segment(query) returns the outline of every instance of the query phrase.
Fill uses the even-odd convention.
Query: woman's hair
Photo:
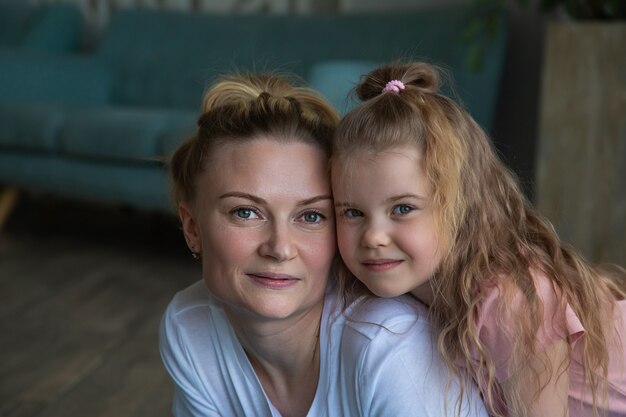
[[[431,318],[438,330],[438,347],[449,368],[458,375],[464,367],[476,377],[483,373],[489,375],[483,389],[485,402],[492,408],[504,400],[511,415],[525,415],[527,407],[518,396],[497,397],[505,394],[495,378],[494,363],[480,339],[475,321],[485,288],[499,279],[504,288],[518,288],[525,298],[523,307],[516,311],[512,366],[520,366],[535,353],[535,338],[540,325],[542,307],[530,271],[545,274],[566,298],[585,328],[585,337],[581,340],[586,381],[591,384],[595,407],[601,392],[605,397],[608,356],[606,341],[611,330],[605,324],[614,299],[624,297],[623,269],[617,268],[612,277],[589,265],[574,251],[561,242],[549,222],[534,209],[521,192],[515,177],[498,158],[487,135],[460,104],[440,93],[441,71],[430,64],[415,62],[383,66],[369,73],[356,88],[357,95],[363,102],[345,116],[338,126],[333,145],[333,169],[341,169],[335,175],[343,175],[351,171],[355,153],[374,154],[400,146],[416,146],[422,155],[422,162],[432,193],[432,204],[438,235],[444,251],[442,262],[429,281],[435,297],[429,308]],[[364,289],[345,269],[339,286],[347,293]],[[391,80],[399,80],[405,87],[394,91],[383,91]],[[500,308],[505,309],[512,297],[512,291],[504,291]],[[506,392],[520,392],[520,387],[509,387]],[[569,363],[562,363],[556,370],[561,370]]]
[[[312,90],[298,85],[285,76],[276,74],[241,74],[221,77],[204,95],[201,114],[196,133],[179,147],[170,159],[170,170],[173,183],[173,195],[176,203],[194,201],[198,176],[210,161],[217,147],[229,143],[241,143],[257,139],[262,137],[284,142],[301,142],[310,144],[320,149],[330,156],[332,137],[339,119],[338,114],[319,94]]]

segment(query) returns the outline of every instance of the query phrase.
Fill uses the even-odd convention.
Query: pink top
[[[584,336],[585,330],[572,308],[554,287],[549,279],[537,273],[534,277],[538,295],[543,303],[543,324],[539,329],[537,337],[537,351],[543,351],[557,341],[567,338],[572,348],[572,356],[569,369],[570,381],[569,397],[570,417],[591,416],[591,399],[589,387],[583,384],[584,376],[581,351],[583,345],[577,342]],[[511,317],[515,317],[515,310],[522,307],[523,297],[519,290],[514,294],[511,306],[503,311],[498,308],[498,301],[503,287],[497,285],[487,288],[486,297],[479,309],[477,327],[481,340],[492,357],[496,368],[496,377],[500,382],[509,378],[509,359],[511,355],[511,344],[507,334],[511,334],[512,324]],[[626,415],[626,336],[626,300],[617,301],[614,317],[611,323],[617,328],[618,343],[609,343],[609,362],[608,371],[609,385],[608,400],[609,416]]]

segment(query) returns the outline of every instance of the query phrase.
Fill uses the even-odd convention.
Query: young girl
[[[428,306],[430,317],[438,331],[439,348],[449,367],[458,374],[464,367],[474,376],[490,413],[495,416],[555,416],[626,415],[625,330],[623,318],[626,314],[626,276],[620,267],[601,269],[590,265],[560,241],[548,221],[541,217],[523,196],[513,175],[497,157],[486,134],[460,105],[439,93],[439,73],[436,68],[423,62],[385,66],[371,72],[356,90],[363,103],[345,116],[337,130],[333,153],[332,176],[340,252],[349,270],[375,295],[390,298],[408,292]],[[345,273],[344,292],[359,291],[359,283]]]

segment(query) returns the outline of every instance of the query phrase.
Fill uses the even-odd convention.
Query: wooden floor
[[[199,266],[191,259],[174,218],[74,202],[39,198],[21,198],[0,235],[0,416],[75,417],[110,417],[141,416],[156,417],[170,415],[171,385],[160,361],[157,344],[158,324],[162,313],[172,295],[200,277]]]

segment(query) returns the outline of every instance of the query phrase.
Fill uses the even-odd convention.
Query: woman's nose
[[[289,230],[289,227],[285,225],[274,225],[271,230],[269,235],[265,241],[261,244],[259,252],[260,252],[261,256],[274,258],[276,261],[283,262],[292,259],[297,255],[297,250]]]
[[[382,225],[371,223],[366,226],[361,238],[361,245],[367,248],[374,249],[379,247],[383,247],[387,246],[390,242],[390,238],[388,233]]]

